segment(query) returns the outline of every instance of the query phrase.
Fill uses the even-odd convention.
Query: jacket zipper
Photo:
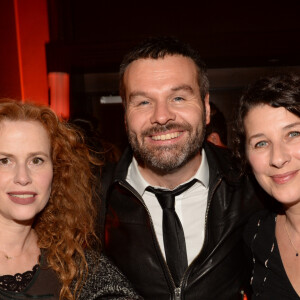
[[[175,300],[180,300],[181,298],[181,287],[177,287],[179,288],[175,288],[174,292],[175,298]]]
[[[123,181],[119,181],[119,184],[124,188],[131,192],[141,203],[146,210],[147,211],[151,226],[152,232],[159,249],[162,258],[164,258],[164,255],[163,254],[155,233],[153,222],[150,213],[141,196],[133,189],[125,183]],[[172,283],[174,289],[175,297],[175,300],[180,300],[181,291],[181,287],[177,288],[175,284],[174,280],[167,264],[165,260],[166,259],[163,259],[163,261]],[[180,295],[178,296],[176,296],[176,295]]]
[[[162,253],[161,249],[156,236],[152,219],[150,213],[141,196],[135,192],[136,191],[129,186],[122,181],[119,181],[119,184],[126,189],[132,193],[136,198],[140,200],[141,204],[143,205],[147,212],[150,220],[152,230],[154,234],[155,239],[159,248],[161,256],[164,257]],[[174,292],[175,300],[180,300],[181,298],[181,293],[183,285],[186,275],[191,268],[193,264],[193,263],[190,264],[184,273],[181,281],[179,287],[176,287],[176,286],[169,268],[164,259],[164,264],[171,280],[174,290]],[[205,217],[205,233],[207,230],[207,222],[208,214],[212,198],[215,191],[221,182],[223,178],[219,178],[218,182],[215,185],[208,202]],[[194,262],[200,256],[201,252],[195,257]],[[205,237],[205,241],[204,241],[202,249],[204,248],[206,240],[206,234]]]
[[[190,269],[192,268],[193,264],[201,254],[202,251],[200,251],[200,253],[195,257],[193,261],[188,267],[184,273],[182,279],[178,288],[175,288],[175,298],[176,300],[178,299],[180,300],[182,287],[183,287],[183,284],[187,276],[186,276]],[[208,201],[207,206],[205,217],[205,233],[207,232],[207,224],[208,214],[213,195],[220,184],[222,180],[222,178],[219,178],[217,183],[215,184],[214,188],[211,193],[211,195]],[[206,235],[205,235],[205,239],[203,244],[202,249],[205,247],[206,237]],[[179,297],[177,299],[176,297],[176,293],[179,293]]]

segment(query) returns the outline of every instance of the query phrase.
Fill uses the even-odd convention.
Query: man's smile
[[[155,135],[151,136],[152,139],[156,141],[161,140],[170,140],[178,137],[184,132],[173,132],[171,133],[159,135]]]

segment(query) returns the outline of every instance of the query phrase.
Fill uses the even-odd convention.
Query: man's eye
[[[138,104],[139,106],[143,106],[149,104],[149,101],[145,100],[144,101],[140,101]]]
[[[176,97],[175,96],[174,101],[178,102],[184,100],[184,98],[182,97]]]
[[[4,158],[0,159],[0,164],[3,165],[7,165],[9,163],[9,159],[7,158]]]
[[[256,143],[254,147],[257,148],[261,148],[267,146],[267,142],[265,141],[261,141],[257,143]]]

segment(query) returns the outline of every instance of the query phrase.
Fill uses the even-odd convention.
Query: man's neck
[[[176,187],[182,183],[185,182],[195,175],[201,163],[202,157],[200,151],[196,156],[189,161],[183,166],[175,171],[171,173],[163,174],[158,173],[151,169],[140,165],[138,165],[139,170],[144,179],[148,182],[153,186],[158,186],[167,188],[172,189]]]

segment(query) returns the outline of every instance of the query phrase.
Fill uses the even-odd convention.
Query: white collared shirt
[[[198,180],[192,187],[175,198],[175,210],[182,224],[185,236],[188,260],[189,265],[200,252],[204,243],[205,218],[207,203],[209,179],[209,168],[205,152],[202,148],[202,158],[200,166],[195,175],[187,181],[182,183],[183,184],[195,178]],[[160,205],[155,195],[150,192],[145,190],[150,184],[143,178],[138,168],[137,160],[134,157],[129,167],[126,180],[131,184],[142,197],[150,213],[157,238],[163,254],[165,254],[163,239],[162,220],[163,213]]]

